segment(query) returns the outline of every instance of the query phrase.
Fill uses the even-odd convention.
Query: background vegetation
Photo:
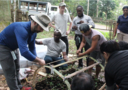
[[[71,16],[76,16],[76,9],[77,5],[82,5],[84,9],[84,13],[87,14],[87,10],[88,2],[89,1],[89,9],[88,13],[89,13],[88,15],[92,17],[99,18],[108,19],[112,19],[117,20],[118,16],[122,14],[122,8],[124,5],[128,5],[128,0],[69,0],[65,0],[68,9],[71,14]],[[10,13],[11,5],[11,0],[0,0],[1,1],[0,4],[0,21],[10,21],[11,19]],[[36,1],[50,2],[54,5],[59,5],[59,3],[63,0],[38,0]],[[97,8],[98,6],[98,10],[97,12]],[[97,14],[98,12],[98,16]]]

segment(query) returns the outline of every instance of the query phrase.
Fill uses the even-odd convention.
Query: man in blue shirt
[[[127,40],[128,36],[128,6],[124,6],[123,9],[123,15],[121,15],[119,16],[117,21],[117,25],[114,32],[114,38],[116,35],[117,32],[117,37],[118,41],[123,41],[128,42],[128,38]]]
[[[22,87],[20,83],[19,76],[19,61],[17,56],[14,51],[15,50],[18,48],[19,48],[21,55],[25,57],[27,59],[31,61],[37,62],[41,65],[44,65],[45,63],[45,61],[44,60],[37,57],[35,49],[35,39],[38,32],[42,32],[44,30],[48,31],[48,24],[50,23],[50,19],[47,15],[43,14],[42,14],[35,16],[31,16],[31,18],[32,20],[28,22],[16,22],[11,24],[4,29],[0,34],[0,63],[2,67],[4,74],[6,78],[7,83],[10,89],[11,90],[20,90]]]

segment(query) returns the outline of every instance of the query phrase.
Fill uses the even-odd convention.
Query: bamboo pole
[[[62,74],[55,69],[53,69],[56,74],[63,79],[64,77]],[[71,90],[70,86],[70,82],[69,84],[68,80],[66,80],[63,82],[67,85],[68,89],[69,90]]]
[[[79,59],[87,57],[88,56],[85,56],[78,58],[74,60],[68,61],[64,63],[63,63],[53,66],[55,68],[63,65],[69,63],[79,60]]]
[[[96,62],[99,62],[93,58],[89,56],[88,55],[89,58]],[[99,66],[100,65],[103,70],[104,68],[104,67],[100,62]]]
[[[98,90],[103,90],[105,88],[106,84],[105,82],[105,84]]]
[[[91,65],[82,69],[71,74],[63,78],[65,79],[70,78],[74,76],[79,73],[89,69],[99,64],[99,62],[96,63]]]

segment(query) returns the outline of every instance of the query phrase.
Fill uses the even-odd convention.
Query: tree
[[[87,9],[87,16],[89,13],[89,0],[88,0]]]
[[[99,15],[98,11],[98,7],[99,9],[98,4],[99,0],[97,0],[97,9],[96,16],[98,19],[98,13]]]
[[[116,8],[116,4],[114,0],[100,0],[99,3],[99,7],[100,13],[101,13],[105,12],[106,16],[106,19],[110,18],[111,14],[111,11],[115,9]]]

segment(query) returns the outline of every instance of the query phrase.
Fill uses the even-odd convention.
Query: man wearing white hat
[[[65,42],[66,46],[66,53],[68,56],[68,40],[67,36],[70,32],[72,25],[72,21],[69,14],[64,13],[65,11],[66,4],[63,2],[62,1],[59,5],[59,12],[53,16],[52,20],[55,24],[55,26],[51,24],[49,25],[52,27],[56,29],[60,29],[62,33],[61,41],[62,40]],[[67,23],[70,22],[69,28],[67,31]]]
[[[2,67],[4,74],[6,78],[7,83],[10,89],[11,90],[20,90],[22,87],[19,78],[19,60],[14,51],[15,50],[18,48],[19,48],[21,55],[25,57],[27,59],[31,61],[33,61],[39,63],[40,65],[44,65],[45,63],[45,61],[44,60],[37,57],[35,47],[35,39],[38,32],[42,32],[44,30],[48,31],[48,24],[50,23],[50,19],[47,15],[43,14],[42,14],[35,16],[31,16],[31,18],[32,20],[28,22],[16,22],[11,24],[4,29],[0,34],[0,63]]]

